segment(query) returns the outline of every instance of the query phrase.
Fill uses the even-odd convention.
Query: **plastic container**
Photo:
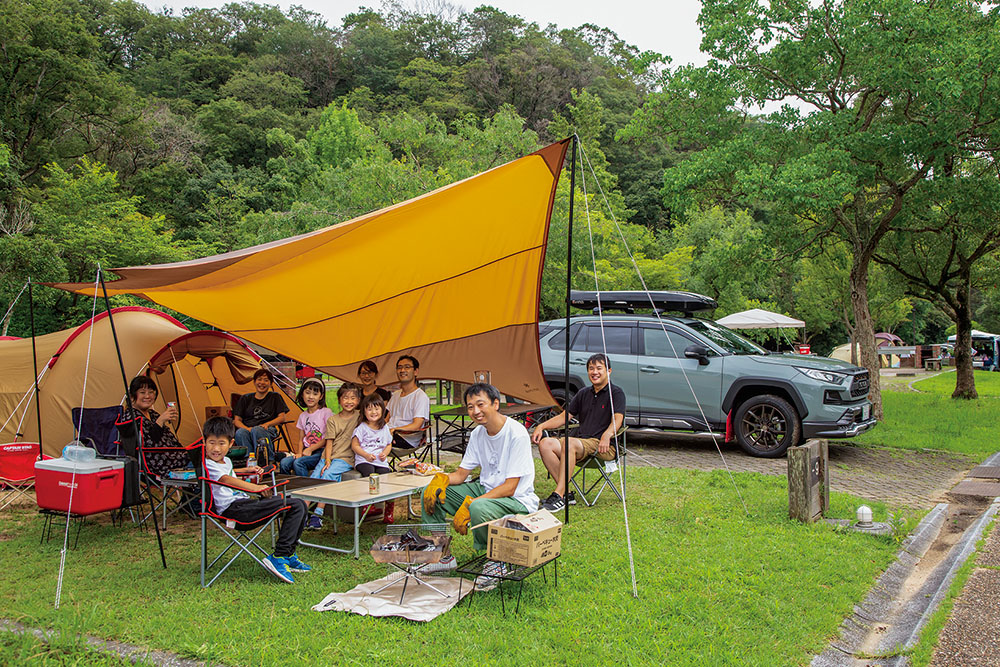
[[[68,511],[78,515],[91,515],[121,507],[124,483],[124,461],[93,459],[82,461],[74,461],[63,458],[57,458],[36,462],[36,500],[40,508],[63,512]],[[70,495],[72,489],[72,506],[70,506]]]
[[[62,453],[62,458],[68,461],[92,461],[96,459],[96,450],[85,446],[79,440],[74,440],[64,447]]]

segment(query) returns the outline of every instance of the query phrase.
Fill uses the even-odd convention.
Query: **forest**
[[[130,0],[23,0],[0,3],[0,311],[0,336],[29,334],[27,307],[12,308],[27,281],[93,281],[96,269],[167,262],[206,256],[307,232],[428,192],[576,134],[584,152],[578,175],[572,275],[578,289],[593,289],[595,269],[602,289],[641,288],[636,266],[649,289],[684,289],[712,296],[720,304],[713,317],[758,306],[805,320],[805,337],[820,354],[850,340],[860,344],[860,364],[877,369],[873,332],[893,331],[908,344],[931,344],[958,331],[956,396],[975,397],[971,360],[963,347],[972,328],[1000,332],[1000,127],[1000,41],[995,4],[952,0],[703,1],[699,22],[707,66],[673,65],[669,53],[642,52],[602,26],[543,26],[485,5],[466,11],[443,0],[409,5],[391,2],[348,15],[336,26],[314,12],[247,2],[170,14]],[[539,314],[544,320],[564,311],[569,178],[562,178],[553,217]],[[79,323],[90,316],[91,300],[41,287],[34,290],[36,330],[45,333]],[[344,290],[364,276],[342,276],[334,268],[308,289]],[[372,271],[390,270],[393,248],[372,259]]]

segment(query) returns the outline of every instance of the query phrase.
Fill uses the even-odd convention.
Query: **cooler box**
[[[72,461],[62,458],[56,458],[36,462],[36,500],[40,508],[64,512],[70,510],[77,515],[89,515],[119,508],[122,504],[124,481],[124,461],[94,459],[83,461]],[[69,507],[71,486],[75,483],[71,508]]]

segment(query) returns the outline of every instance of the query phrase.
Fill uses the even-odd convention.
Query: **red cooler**
[[[36,500],[40,508],[64,512],[68,510],[77,515],[89,515],[119,508],[122,503],[124,480],[124,461],[93,459],[82,461],[72,461],[62,458],[56,458],[36,462]],[[72,504],[70,508],[70,491],[74,483]]]

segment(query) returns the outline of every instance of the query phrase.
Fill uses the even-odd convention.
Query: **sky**
[[[571,28],[587,23],[611,29],[623,40],[643,50],[651,50],[670,57],[673,65],[692,63],[702,65],[707,61],[699,50],[701,35],[696,22],[700,6],[699,0],[662,0],[658,2],[646,0],[484,0],[477,2],[452,1],[452,4],[468,11],[482,4],[488,4],[510,14],[517,15],[542,27],[554,22],[559,28]],[[290,4],[300,5],[325,17],[329,26],[334,27],[340,25],[342,17],[359,9],[363,5],[375,8],[381,7],[380,0],[361,2],[337,0],[255,0],[264,4],[277,4],[287,10]],[[226,4],[225,0],[143,0],[154,12],[166,7],[178,14],[186,7],[219,7]],[[414,8],[418,6],[415,0],[400,0],[404,7]]]

